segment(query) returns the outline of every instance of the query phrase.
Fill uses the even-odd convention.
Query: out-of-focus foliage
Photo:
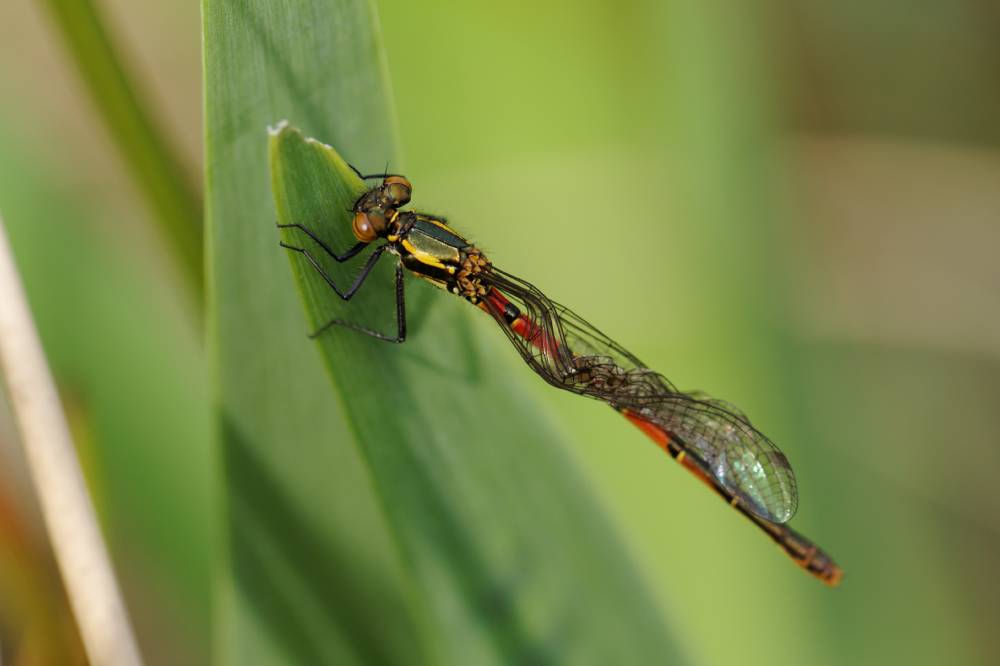
[[[104,130],[111,136],[135,187],[142,192],[151,217],[158,224],[163,244],[170,249],[192,288],[192,296],[197,303],[202,294],[203,240],[200,189],[179,161],[177,147],[158,127],[130,76],[128,63],[111,39],[99,9],[89,0],[40,0],[39,4],[47,8],[52,24],[57,27],[71,63],[103,121]]]
[[[0,206],[46,350],[62,392],[78,447],[148,663],[199,663],[208,659],[209,621],[209,441],[205,366],[194,308],[181,268],[171,265],[172,252],[161,244],[130,174],[124,171],[100,118],[42,5],[16,0],[0,5],[0,177]],[[197,7],[185,8],[167,4],[142,6],[103,6],[122,41],[142,90],[150,92],[157,119],[166,122],[172,142],[184,148],[194,179],[199,158],[185,141],[191,132],[198,137],[199,51]],[[37,658],[39,663],[67,663],[67,657],[40,655],[31,644],[57,645],[58,634],[37,635],[68,610],[60,594],[43,601],[26,594],[5,596],[1,636],[4,664]],[[9,427],[2,428],[2,480],[29,527],[26,540],[0,542],[0,550],[13,556],[40,542],[40,554],[27,560],[37,568],[30,575],[41,582],[30,590],[59,589],[60,582],[44,546],[44,530],[38,522]],[[188,109],[171,94],[190,97],[194,114],[172,116],[168,111]],[[176,32],[170,36],[143,38],[143,27]],[[28,575],[4,568],[0,578],[32,580]]]
[[[448,216],[502,268],[526,278],[591,321],[684,388],[701,388],[738,404],[790,456],[799,481],[802,505],[793,525],[829,549],[848,573],[841,590],[832,593],[796,570],[753,530],[605,408],[540,386],[532,397],[569,423],[583,460],[644,560],[691,656],[702,663],[992,663],[998,656],[1000,507],[991,487],[1000,466],[995,425],[1000,386],[997,246],[1000,184],[996,3],[783,0],[772,4],[684,0],[657,2],[384,2],[379,4],[409,180],[422,207]],[[27,0],[0,3],[0,199],[54,369],[92,414],[95,469],[105,520],[150,663],[181,663],[158,654],[206,655],[208,462],[202,360],[163,249],[136,223],[144,214],[43,18]],[[198,159],[197,6],[156,2],[105,5],[192,163]],[[475,331],[519,372],[528,372],[490,321]]]

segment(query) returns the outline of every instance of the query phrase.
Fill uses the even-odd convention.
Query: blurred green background
[[[792,525],[828,549],[848,574],[835,592],[797,571],[766,539],[609,410],[533,381],[536,396],[565,424],[581,460],[640,561],[692,663],[866,663],[987,664],[1000,662],[1000,502],[990,490],[1000,466],[1000,267],[1000,2],[780,0],[767,4],[685,0],[658,2],[385,2],[379,6],[406,163],[417,205],[448,217],[503,269],[530,281],[607,333],[683,389],[700,388],[738,405],[789,455],[800,484],[800,510]],[[68,410],[149,664],[208,663],[211,652],[211,464],[206,367],[197,312],[44,9],[28,0],[0,4],[0,204]],[[6,420],[0,430],[0,644],[11,663],[79,663],[35,512]],[[99,5],[133,76],[196,180],[201,169],[200,7],[194,2],[112,0]],[[502,349],[508,342],[489,320],[480,317],[479,333]],[[506,350],[513,371],[528,373],[513,350]]]

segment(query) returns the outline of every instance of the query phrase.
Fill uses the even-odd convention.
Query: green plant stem
[[[200,196],[167,138],[157,126],[133,85],[95,7],[87,0],[45,0],[84,82],[138,187],[142,190],[163,235],[167,236],[199,303],[203,292],[203,246]]]

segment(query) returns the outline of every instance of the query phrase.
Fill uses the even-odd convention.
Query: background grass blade
[[[181,270],[193,288],[195,297],[201,299],[203,283],[203,235],[200,197],[171,142],[161,134],[154,119],[129,77],[96,8],[87,0],[44,0],[65,41],[66,45],[95,104],[126,163],[126,170],[143,193],[163,234],[175,251]]]
[[[0,370],[32,477],[35,490],[61,574],[90,663],[101,666],[142,666],[142,660],[120,587],[85,479],[51,369],[46,358],[0,215]]]
[[[209,0],[205,6],[206,96],[211,337],[222,438],[229,537],[221,565],[220,658],[225,663],[447,663],[504,663],[519,659],[581,663],[676,663],[656,610],[620,544],[548,425],[516,383],[499,370],[492,349],[505,339],[496,329],[472,332],[469,307],[430,290],[412,290],[411,341],[396,347],[341,330],[324,338],[319,346],[333,373],[349,421],[345,423],[302,314],[274,226],[274,205],[268,189],[266,126],[284,118],[339,149],[361,169],[399,168],[384,64],[373,8],[362,2],[238,3]],[[299,140],[300,150],[282,160],[291,189],[281,213],[336,224],[345,214],[344,169],[333,169],[334,157]],[[392,311],[388,262],[350,305],[354,321]],[[335,315],[340,306],[300,267],[312,319]]]

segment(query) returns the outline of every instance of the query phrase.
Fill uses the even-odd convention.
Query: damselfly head
[[[386,178],[381,186],[368,191],[357,200],[353,208],[354,212],[359,213],[378,208],[387,213],[391,209],[404,205],[411,200],[412,188],[408,180],[400,176],[392,176]]]

